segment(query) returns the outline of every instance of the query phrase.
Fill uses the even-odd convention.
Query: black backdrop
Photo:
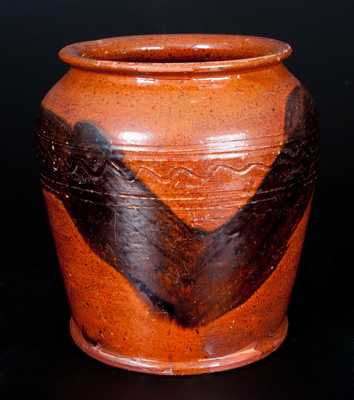
[[[300,398],[343,399],[350,397],[351,346],[352,285],[348,275],[352,268],[351,247],[353,234],[351,190],[353,185],[353,166],[352,162],[354,123],[353,71],[354,7],[352,1],[321,2],[276,0],[218,1],[56,0],[0,0],[1,140],[1,215],[2,249],[0,285],[0,384],[6,399],[12,399],[17,391],[50,399],[137,399],[185,399],[296,399]],[[300,270],[289,311],[290,329],[287,341],[275,354],[259,363],[234,371],[200,377],[162,378],[112,369],[88,358],[71,344],[67,328],[69,313],[41,196],[33,142],[33,125],[41,98],[67,69],[56,57],[57,50],[71,42],[126,34],[204,32],[254,34],[279,38],[293,45],[295,52],[286,65],[309,88],[317,102],[321,121],[321,155],[320,178]]]

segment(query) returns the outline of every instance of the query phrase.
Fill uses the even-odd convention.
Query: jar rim
[[[214,74],[259,68],[279,63],[291,55],[292,49],[289,44],[275,39],[258,36],[240,35],[205,34],[157,34],[152,35],[122,36],[70,44],[59,51],[59,56],[62,61],[76,68],[133,75],[159,75]]]

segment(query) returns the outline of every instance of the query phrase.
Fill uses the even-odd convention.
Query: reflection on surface
[[[236,370],[215,374],[195,376],[175,377],[166,377],[142,374],[112,368],[87,357],[72,345],[68,343],[67,354],[63,354],[50,371],[49,380],[49,395],[51,399],[108,399],[166,399],[170,400],[181,399],[237,399],[242,400],[276,398],[283,393],[286,398],[301,398],[301,394],[306,386],[299,376],[296,363],[290,362],[291,358],[286,345],[276,353],[269,358],[252,365]]]

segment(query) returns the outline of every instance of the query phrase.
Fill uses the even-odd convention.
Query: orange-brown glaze
[[[176,215],[191,226],[209,231],[218,228],[233,216],[252,196],[269,170],[284,142],[284,118],[286,98],[299,83],[281,63],[268,68],[256,70],[243,70],[219,76],[210,75],[193,77],[184,75],[169,79],[159,76],[133,76],[82,70],[73,68],[58,82],[43,100],[43,106],[59,115],[72,126],[79,121],[91,121],[103,131],[112,144],[123,149],[125,154],[124,162],[148,188],[167,204]]]
[[[288,44],[274,40],[249,36],[194,35],[160,35],[114,38],[71,45],[60,51],[60,57],[72,67],[50,91],[42,102],[42,113],[38,133],[41,156],[41,175],[48,212],[72,312],[71,333],[76,343],[90,355],[111,365],[153,373],[172,374],[201,373],[237,367],[264,357],[280,345],[287,332],[286,312],[300,256],[310,210],[318,152],[314,108],[311,98],[298,81],[281,63],[292,52]]]
[[[97,257],[89,248],[82,238],[62,204],[53,194],[44,191],[47,207],[72,312],[73,318],[91,340],[99,342],[104,348],[123,356],[161,361],[176,362],[221,357],[255,344],[260,352],[259,359],[264,353],[257,343],[274,334],[286,317],[286,311],[296,272],[309,213],[310,205],[292,236],[288,249],[279,265],[268,279],[247,302],[212,322],[196,329],[183,328],[168,317],[150,306],[148,300],[140,293],[117,271]]]

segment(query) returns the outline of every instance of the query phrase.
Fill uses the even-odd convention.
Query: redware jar
[[[71,68],[43,99],[38,131],[43,190],[72,314],[70,326],[72,337],[79,347],[93,357],[113,366],[157,374],[195,374],[234,368],[261,359],[279,346],[287,334],[287,308],[296,273],[311,205],[318,154],[318,140],[313,103],[308,93],[282,63],[291,53],[290,45],[271,39],[247,36],[194,35],[157,35],[113,38],[70,45],[61,50],[60,57]]]

